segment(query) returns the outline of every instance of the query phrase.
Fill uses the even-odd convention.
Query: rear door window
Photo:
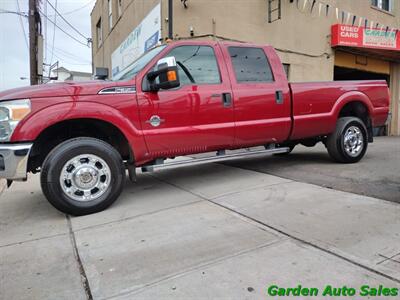
[[[228,49],[231,59],[235,73],[237,82],[240,83],[260,83],[273,82],[274,80],[271,68],[266,55],[262,48],[246,47],[229,47]]]

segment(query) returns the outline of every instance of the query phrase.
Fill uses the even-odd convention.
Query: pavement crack
[[[26,243],[27,243],[44,240],[46,239],[50,239],[56,237],[63,236],[69,233],[58,233],[60,234],[56,234],[48,236],[40,237],[32,239],[25,240],[17,242],[10,243],[8,244],[0,245],[0,248],[10,247],[11,246],[20,245]]]
[[[202,200],[198,200],[187,203],[185,203],[164,208],[136,215],[123,218],[116,220],[111,221],[97,224],[84,227],[77,229],[74,232],[84,231],[85,230],[103,226],[106,226],[112,224],[117,224],[130,220],[142,217],[147,216],[153,215],[161,212],[169,210],[183,207],[198,203],[204,201],[204,199],[200,199]]]
[[[78,265],[79,270],[82,284],[86,295],[87,300],[93,300],[93,298],[88,279],[83,265],[80,257],[76,242],[75,235],[72,229],[72,227],[71,220],[69,215],[66,215],[67,222],[69,230],[69,235],[71,242],[75,259]]]
[[[121,293],[113,295],[103,298],[103,300],[109,300],[117,298],[123,296],[133,296],[151,287],[153,287],[174,279],[182,277],[202,269],[206,269],[214,265],[219,264],[228,260],[261,250],[262,249],[286,242],[288,240],[277,239],[257,246],[239,251],[235,253],[230,254],[205,262],[196,265],[175,273],[167,275],[148,283],[144,284],[140,287],[125,291]]]
[[[394,255],[389,257],[381,254],[377,254],[381,257],[385,259],[377,263],[377,265],[379,265],[383,263],[388,261],[395,262],[400,264],[400,261],[396,259],[394,259],[395,257],[400,256],[400,253],[398,253]]]
[[[232,195],[242,192],[245,192],[263,188],[269,188],[281,185],[296,183],[296,182],[292,180],[288,180],[282,182],[270,184],[262,184],[245,188],[241,189],[243,190],[237,191],[229,192],[218,195],[211,198],[210,199],[210,200],[214,200]]]

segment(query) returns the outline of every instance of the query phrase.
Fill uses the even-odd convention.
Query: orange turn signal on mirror
[[[168,81],[175,81],[177,80],[177,76],[176,71],[168,71],[167,74]]]

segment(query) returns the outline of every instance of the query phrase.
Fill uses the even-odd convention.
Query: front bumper
[[[27,172],[28,160],[31,149],[33,144],[0,144],[0,178],[4,178],[10,180],[23,180],[27,178]]]

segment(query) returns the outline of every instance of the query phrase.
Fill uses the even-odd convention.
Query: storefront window
[[[118,16],[119,18],[122,14],[122,0],[118,0]]]
[[[392,11],[393,4],[393,0],[372,0],[372,5],[380,9],[387,11]]]
[[[108,12],[109,26],[110,30],[111,30],[113,26],[112,15],[112,9],[113,3],[112,5],[112,0],[108,0]]]
[[[286,76],[289,81],[290,68],[290,64],[286,64],[284,63],[283,65]]]
[[[99,49],[102,44],[102,27],[101,18],[100,18],[96,25],[96,30],[97,42],[97,46]]]

